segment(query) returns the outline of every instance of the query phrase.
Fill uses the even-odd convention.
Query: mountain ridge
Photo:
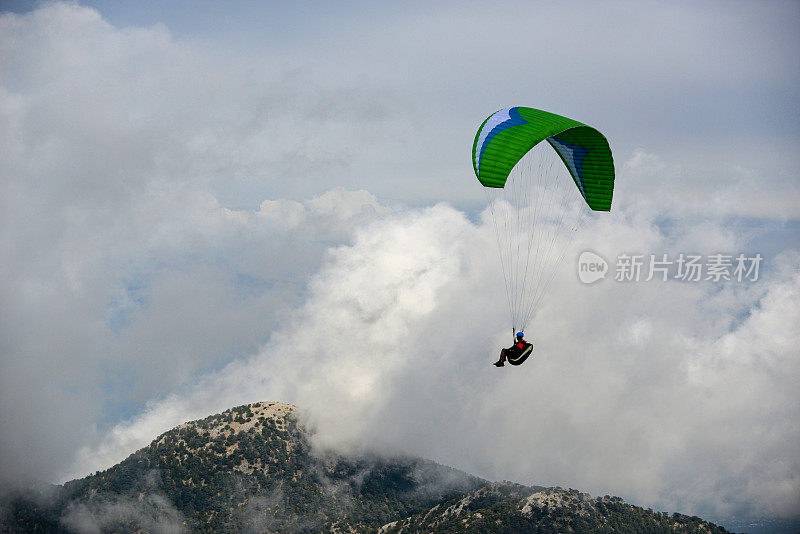
[[[152,442],[109,469],[50,488],[50,492],[24,492],[3,497],[0,512],[0,531],[11,532],[380,532],[387,534],[417,532],[686,532],[725,533],[725,529],[697,518],[676,514],[671,516],[629,505],[617,497],[594,498],[577,490],[523,485],[510,482],[491,482],[430,460],[405,456],[387,457],[368,453],[346,456],[330,451],[313,450],[309,431],[298,421],[296,407],[276,402],[260,402],[238,406],[196,421],[186,422],[156,437]]]

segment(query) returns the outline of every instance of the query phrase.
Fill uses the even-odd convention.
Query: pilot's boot
[[[504,363],[506,359],[506,349],[502,349],[500,355],[500,359],[492,365],[494,365],[498,367],[500,367],[504,366]]]

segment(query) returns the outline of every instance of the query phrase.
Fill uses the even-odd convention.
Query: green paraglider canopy
[[[614,163],[608,141],[598,130],[572,119],[537,109],[522,107],[511,107],[496,112],[487,118],[478,130],[473,147],[473,166],[478,180],[486,187],[503,188],[510,173],[519,160],[535,146],[545,140],[553,147],[568,169],[583,198],[591,209],[597,211],[610,211],[614,184]]]
[[[608,212],[611,208],[615,176],[612,154],[605,136],[594,128],[570,118],[528,107],[512,107],[497,111],[484,120],[475,137],[472,153],[474,171],[486,194],[497,240],[513,331],[524,330],[531,322],[574,238],[593,212]]]

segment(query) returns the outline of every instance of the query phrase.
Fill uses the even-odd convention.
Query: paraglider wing
[[[503,188],[511,170],[524,155],[543,140],[547,140],[563,161],[585,201],[593,211],[610,211],[614,184],[614,168],[612,155],[607,140],[599,131],[575,120],[541,110],[524,107],[513,107],[497,111],[485,120],[477,132],[473,147],[473,168],[478,179],[484,187]]]
[[[475,174],[484,189],[495,230],[507,297],[512,329],[524,329],[532,320],[574,237],[592,212],[610,211],[614,186],[614,165],[609,143],[601,132],[574,119],[529,107],[511,107],[497,111],[484,120],[475,136],[472,152],[472,161]]]

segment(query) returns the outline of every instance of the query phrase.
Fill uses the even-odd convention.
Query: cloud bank
[[[156,405],[135,421],[119,425],[98,448],[85,449],[75,475],[101,460],[112,463],[159,431],[190,418],[260,398],[277,398],[298,404],[318,434],[319,445],[421,454],[486,476],[543,484],[576,485],[598,494],[620,493],[633,501],[694,513],[792,515],[797,513],[796,431],[798,362],[796,342],[800,329],[798,253],[787,253],[760,283],[739,287],[675,282],[625,283],[606,281],[594,286],[582,286],[571,271],[560,277],[529,332],[537,346],[537,356],[522,368],[497,370],[489,365],[504,342],[504,305],[496,260],[485,253],[493,247],[490,225],[474,225],[453,207],[441,206],[392,216],[357,230],[353,244],[334,248],[311,283],[309,297],[258,354],[204,378],[199,385]],[[658,231],[642,232],[637,223],[620,215],[587,232],[583,239],[604,251],[630,243],[628,235],[637,236],[643,251],[679,245]]]

